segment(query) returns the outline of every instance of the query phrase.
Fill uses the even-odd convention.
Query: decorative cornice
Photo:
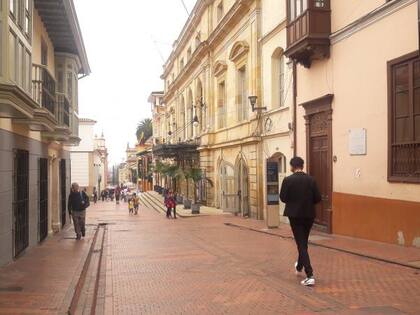
[[[247,54],[249,50],[249,46],[247,42],[245,41],[239,41],[235,43],[232,48],[229,55],[229,60],[230,60],[235,63],[236,63],[241,59]]]
[[[227,68],[227,64],[223,61],[218,60],[218,61],[215,62],[215,64],[213,68],[213,73],[215,77],[219,77],[220,76],[224,73],[226,72]]]
[[[390,15],[416,2],[416,0],[393,0],[385,3],[376,9],[363,16],[357,20],[351,23],[339,30],[330,35],[331,46],[347,38],[369,26]]]

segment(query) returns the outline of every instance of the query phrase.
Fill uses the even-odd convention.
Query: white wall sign
[[[366,129],[362,128],[355,128],[349,130],[349,151],[350,155],[366,155],[367,153],[367,133]]]

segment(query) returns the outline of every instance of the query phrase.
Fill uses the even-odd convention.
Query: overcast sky
[[[151,91],[163,90],[163,83],[160,78],[164,61],[170,54],[172,46],[188,17],[181,0],[74,0],[92,72],[91,75],[79,81],[79,101],[80,117],[94,119],[98,122],[95,130],[99,135],[103,129],[110,155],[110,163],[119,163],[125,155],[125,149],[128,141],[132,147],[136,141],[135,133],[137,122],[144,118],[151,117],[151,112],[147,99]],[[193,8],[196,0],[183,0],[189,11]]]

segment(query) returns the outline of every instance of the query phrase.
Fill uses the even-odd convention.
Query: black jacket
[[[69,194],[68,203],[68,210],[70,214],[73,211],[84,211],[89,205],[89,199],[86,193],[82,191],[83,192],[73,192],[73,191]]]
[[[319,203],[322,199],[318,187],[314,178],[302,172],[297,172],[287,177],[283,181],[280,194],[280,200],[286,204],[284,216],[295,218],[315,218],[315,204]]]

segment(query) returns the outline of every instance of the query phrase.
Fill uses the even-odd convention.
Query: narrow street
[[[0,314],[64,314],[70,304],[75,314],[90,314],[92,310],[98,314],[420,314],[419,270],[395,265],[315,246],[310,248],[318,284],[313,288],[302,287],[293,271],[293,263],[296,255],[293,241],[225,224],[252,225],[252,220],[245,220],[228,215],[168,220],[160,213],[150,209],[142,208],[138,216],[129,215],[125,203],[118,206],[110,202],[92,206],[88,212],[88,234],[86,239],[78,242],[73,239],[72,228],[31,250],[15,263],[0,269],[0,281],[7,284],[10,291],[0,290]],[[96,237],[96,246],[89,246]],[[97,223],[101,228],[95,235]],[[78,289],[74,289],[77,283],[82,286]],[[88,256],[89,264],[84,263]],[[80,269],[84,265],[85,273]]]

